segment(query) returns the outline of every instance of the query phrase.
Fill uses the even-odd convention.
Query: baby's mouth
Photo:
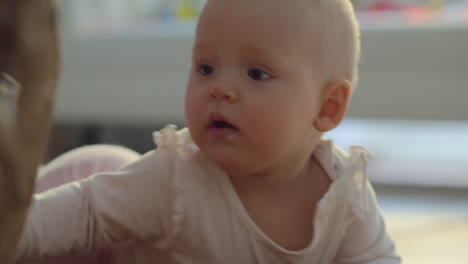
[[[229,129],[238,130],[238,128],[237,128],[231,124],[227,122],[222,120],[217,120],[219,121],[213,121],[210,126],[210,128],[223,129]]]
[[[233,140],[235,136],[239,133],[239,129],[236,126],[229,122],[227,118],[223,115],[219,113],[211,113],[210,116],[210,121],[209,126],[210,134],[216,138],[221,139]]]

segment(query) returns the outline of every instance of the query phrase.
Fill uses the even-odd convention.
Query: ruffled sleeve
[[[348,217],[348,225],[336,256],[335,263],[350,264],[397,264],[401,263],[399,256],[396,254],[395,245],[387,233],[384,221],[379,208],[374,191],[367,177],[367,164],[373,155],[366,149],[359,146],[351,146],[349,154],[335,146],[334,153],[334,161],[337,171],[346,182],[347,188],[347,193],[345,200],[350,213]]]
[[[347,185],[349,186],[348,194],[349,196],[347,200],[348,204],[355,216],[359,217],[361,219],[365,218],[366,213],[369,209],[369,197],[367,196],[366,187],[368,183],[367,170],[368,162],[372,159],[373,155],[366,149],[362,147],[358,146],[351,146],[348,157],[345,160],[346,175],[344,176],[352,180],[352,184]]]
[[[158,148],[164,151],[173,151],[177,153],[178,158],[182,160],[187,159],[197,153],[197,148],[191,139],[190,134],[187,128],[184,128],[178,131],[175,125],[169,125],[161,130],[153,133],[153,139]],[[186,189],[186,185],[176,166],[176,170],[173,176],[172,183],[172,191],[171,200],[172,206],[170,214],[171,224],[169,235],[164,240],[160,240],[155,246],[161,250],[166,250],[171,246],[179,234],[181,227],[181,223],[184,217],[184,201],[183,197]]]
[[[199,154],[198,147],[194,143],[190,135],[188,128],[177,130],[177,126],[173,125],[168,125],[161,130],[153,133],[153,138],[154,142],[159,149],[176,151],[180,159],[181,158],[187,158],[192,157],[196,154]]]

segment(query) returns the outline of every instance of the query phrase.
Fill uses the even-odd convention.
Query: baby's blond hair
[[[358,67],[360,56],[360,32],[358,23],[356,19],[353,6],[349,0],[307,0],[313,2],[313,8],[315,27],[322,39],[319,44],[319,65],[324,71],[325,77],[327,82],[338,81],[345,79],[351,82],[351,92],[356,87],[358,80]]]

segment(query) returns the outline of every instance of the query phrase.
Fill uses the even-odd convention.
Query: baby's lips
[[[210,125],[210,127],[215,128],[229,128],[233,129],[238,130],[238,128],[230,123],[225,121],[219,120],[214,120]]]
[[[239,131],[239,128],[234,124],[227,118],[222,114],[220,113],[214,112],[210,114],[209,121],[209,126],[210,128],[217,127],[221,127],[224,125],[226,125],[226,127],[229,127]],[[223,122],[221,124],[217,123],[219,122]]]

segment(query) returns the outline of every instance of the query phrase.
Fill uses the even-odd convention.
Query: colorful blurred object
[[[468,0],[356,0],[351,2],[355,5],[357,17],[363,27],[381,28],[386,27],[407,28],[431,26],[436,26],[438,27],[445,26],[449,27],[455,25],[467,25],[467,18]]]
[[[395,1],[389,0],[378,0],[380,1],[375,1],[375,3],[368,8],[368,10],[373,11],[385,11],[398,10],[402,9],[402,6],[399,5],[394,2]]]
[[[411,7],[404,10],[404,13],[407,20],[410,25],[414,25],[415,26],[428,24],[431,20],[431,13],[429,9],[427,7],[423,6],[414,6],[416,7]]]
[[[194,24],[206,0],[81,0],[72,2],[75,21],[79,31],[85,34],[123,34],[130,32],[145,32],[149,34],[159,34],[163,32],[170,34],[178,34],[179,27],[186,27],[189,22]],[[383,29],[393,28],[400,29],[423,27],[439,27],[468,26],[468,0],[349,0],[354,5],[357,17],[362,28]],[[191,27],[181,30],[186,33]]]
[[[443,8],[444,6],[444,1],[442,0],[428,0],[427,3],[428,8],[432,10],[439,10]]]
[[[176,17],[183,19],[187,19],[194,18],[198,16],[198,10],[197,10],[193,1],[185,0],[180,0],[176,5],[175,9],[175,13]]]
[[[467,25],[468,23],[468,6],[467,6],[465,7],[464,7],[462,12],[463,20]]]

